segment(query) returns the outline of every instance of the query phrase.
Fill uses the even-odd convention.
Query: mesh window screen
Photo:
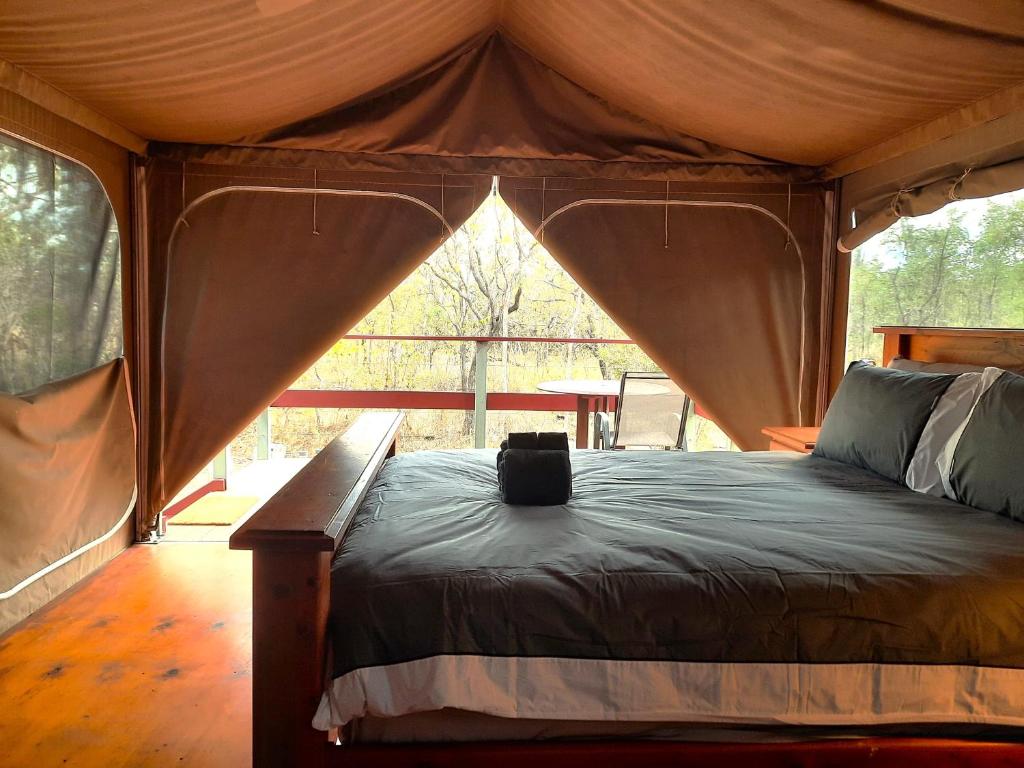
[[[91,369],[122,354],[122,334],[119,237],[112,208],[98,179],[86,167],[5,134],[0,134],[0,392],[17,393]]]

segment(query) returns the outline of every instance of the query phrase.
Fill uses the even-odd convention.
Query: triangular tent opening
[[[629,338],[547,251],[498,194],[490,194],[457,232],[417,267],[349,332],[294,381],[289,390],[348,391],[473,392],[476,372],[475,337],[594,339],[591,343],[491,342],[488,352],[487,391],[537,394],[537,384],[550,379],[618,379],[624,371],[658,371],[658,367],[637,344],[601,343]],[[268,497],[329,441],[343,432],[359,413],[359,408],[273,406],[243,430],[211,465],[206,466],[171,503],[170,508],[212,479],[227,474],[227,490],[215,494],[252,500]],[[473,447],[474,439],[471,411],[415,409],[409,411],[401,440],[403,450]],[[570,411],[489,411],[486,444],[493,447],[510,431],[576,431],[576,414]],[[691,450],[720,450],[734,447],[728,437],[710,419],[691,413],[687,444]],[[217,516],[218,508],[208,517],[211,524],[234,522]],[[175,531],[171,537],[195,538],[200,533]],[[449,337],[432,342],[421,337]]]

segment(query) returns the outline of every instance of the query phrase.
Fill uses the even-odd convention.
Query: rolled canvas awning
[[[987,197],[1024,188],[1024,115],[1023,111],[1004,116],[965,132],[874,167],[855,173],[844,179],[842,224],[839,245],[841,250],[850,251],[886,229],[902,217],[917,216],[933,212],[956,200]],[[1024,88],[1020,100],[1024,106]]]

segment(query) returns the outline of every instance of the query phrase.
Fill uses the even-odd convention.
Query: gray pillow
[[[889,368],[904,371],[952,374],[958,374],[970,372],[983,372],[986,367],[967,364],[917,361],[895,356],[888,364]]]
[[[983,394],[975,407],[954,451],[950,476],[951,487],[960,501],[973,507],[1001,514],[1016,520],[1024,520],[1024,377],[1005,371]]]
[[[819,456],[870,470],[891,480],[902,483],[921,434],[937,401],[956,377],[956,375],[910,372],[878,367],[859,361],[851,364],[828,409],[813,454]]]
[[[942,362],[930,362],[913,360],[897,356],[889,362],[888,367],[898,370],[937,373],[958,374],[972,372],[983,372],[987,366],[960,363]],[[1012,366],[1003,366],[1004,369],[1020,374],[1024,369]]]

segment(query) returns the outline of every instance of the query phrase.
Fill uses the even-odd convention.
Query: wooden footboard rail
[[[253,768],[296,766],[320,768],[327,759],[327,736],[312,728],[311,721],[321,697],[325,680],[327,621],[330,592],[330,561],[385,459],[395,454],[397,433],[403,419],[402,413],[367,413],[360,416],[345,434],[335,439],[231,536],[230,548],[253,550]]]

